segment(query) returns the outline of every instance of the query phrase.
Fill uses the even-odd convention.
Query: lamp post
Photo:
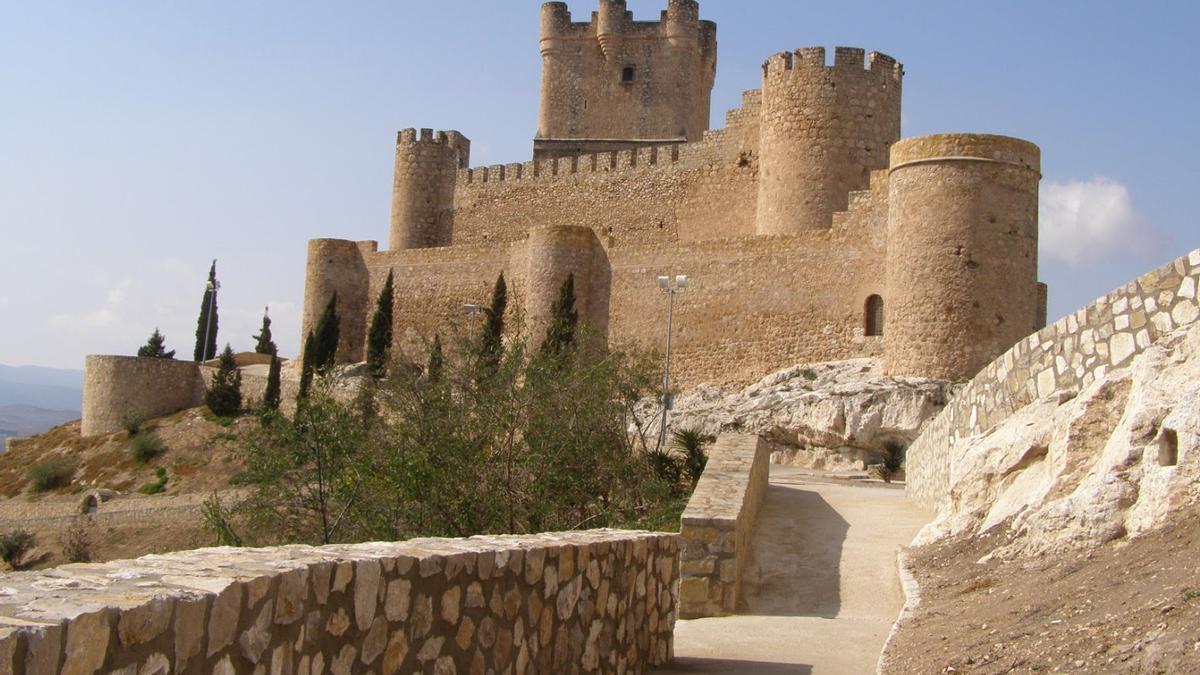
[[[662,396],[662,413],[658,449],[662,449],[666,447],[668,411],[671,406],[671,402],[669,390],[670,382],[670,366],[673,320],[673,307],[676,294],[685,292],[688,287],[688,277],[684,275],[678,275],[673,280],[668,276],[659,276],[657,279],[660,290],[668,297],[668,312],[666,346]]]
[[[203,354],[202,362],[209,360],[213,355],[208,354],[212,324],[214,316],[213,311],[217,293],[220,288],[220,284],[218,280],[213,279],[205,283],[209,292],[209,306],[207,316]]]

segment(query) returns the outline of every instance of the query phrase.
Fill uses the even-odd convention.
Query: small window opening
[[[883,301],[880,295],[872,295],[867,298],[865,306],[865,318],[864,335],[871,337],[883,336],[884,324],[884,316]]]
[[[623,68],[621,76],[621,83],[630,83],[634,81],[636,74],[635,67],[631,66],[627,66]]]
[[[1176,431],[1168,428],[1163,428],[1158,440],[1157,457],[1158,464],[1163,467],[1176,466],[1178,462],[1178,440]]]

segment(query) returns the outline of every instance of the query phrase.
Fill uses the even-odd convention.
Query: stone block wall
[[[729,434],[720,436],[710,450],[706,468],[682,516],[680,566],[679,618],[686,619],[729,615],[736,611],[747,556],[759,509],[766,494],[769,476],[769,452],[766,443],[758,436]]]
[[[1197,300],[1200,283],[1200,250],[1196,250],[1131,282],[1023,340],[976,375],[927,427],[906,451],[907,495],[921,506],[934,512],[947,496],[954,445],[961,440],[989,430],[1026,405],[1059,391],[1085,388],[1110,369],[1122,367],[1166,333],[1200,319],[1200,305]]]
[[[118,356],[88,356],[85,361],[81,433],[85,436],[100,435],[122,430],[124,421],[129,417],[142,421],[173,413],[179,410],[198,405],[203,401],[204,389],[198,364],[188,361]]]
[[[43,572],[0,576],[0,672],[34,675],[110,673],[128,675],[271,673],[505,673],[642,672],[671,660],[678,566],[677,535],[599,530],[576,533],[419,540],[316,548],[300,546],[256,550],[213,548],[101,564],[69,565]]]

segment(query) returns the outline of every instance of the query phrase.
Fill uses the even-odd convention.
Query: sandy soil
[[[958,539],[912,550],[911,567],[920,585],[921,603],[909,621],[904,622],[888,648],[886,673],[998,673],[1021,672],[1153,673],[1200,673],[1200,509],[1192,508],[1177,513],[1171,525],[1141,537],[1090,550],[1024,560],[976,562],[1004,541],[996,534],[975,539]]]

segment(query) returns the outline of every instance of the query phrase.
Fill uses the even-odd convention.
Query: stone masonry
[[[671,659],[678,567],[677,535],[601,530],[563,534],[413,540],[409,542],[265,549],[212,548],[101,564],[67,565],[49,571],[0,575],[0,673],[87,675],[95,673],[134,675],[269,673],[383,673],[483,674],[488,673],[642,673]]]
[[[925,428],[906,453],[907,495],[923,507],[933,512],[948,495],[955,444],[989,430],[1031,402],[1057,394],[1080,391],[1112,369],[1128,365],[1133,358],[1172,330],[1195,323],[1200,317],[1200,250],[1196,250],[1131,282],[1036,333],[1028,336],[980,371]]]

